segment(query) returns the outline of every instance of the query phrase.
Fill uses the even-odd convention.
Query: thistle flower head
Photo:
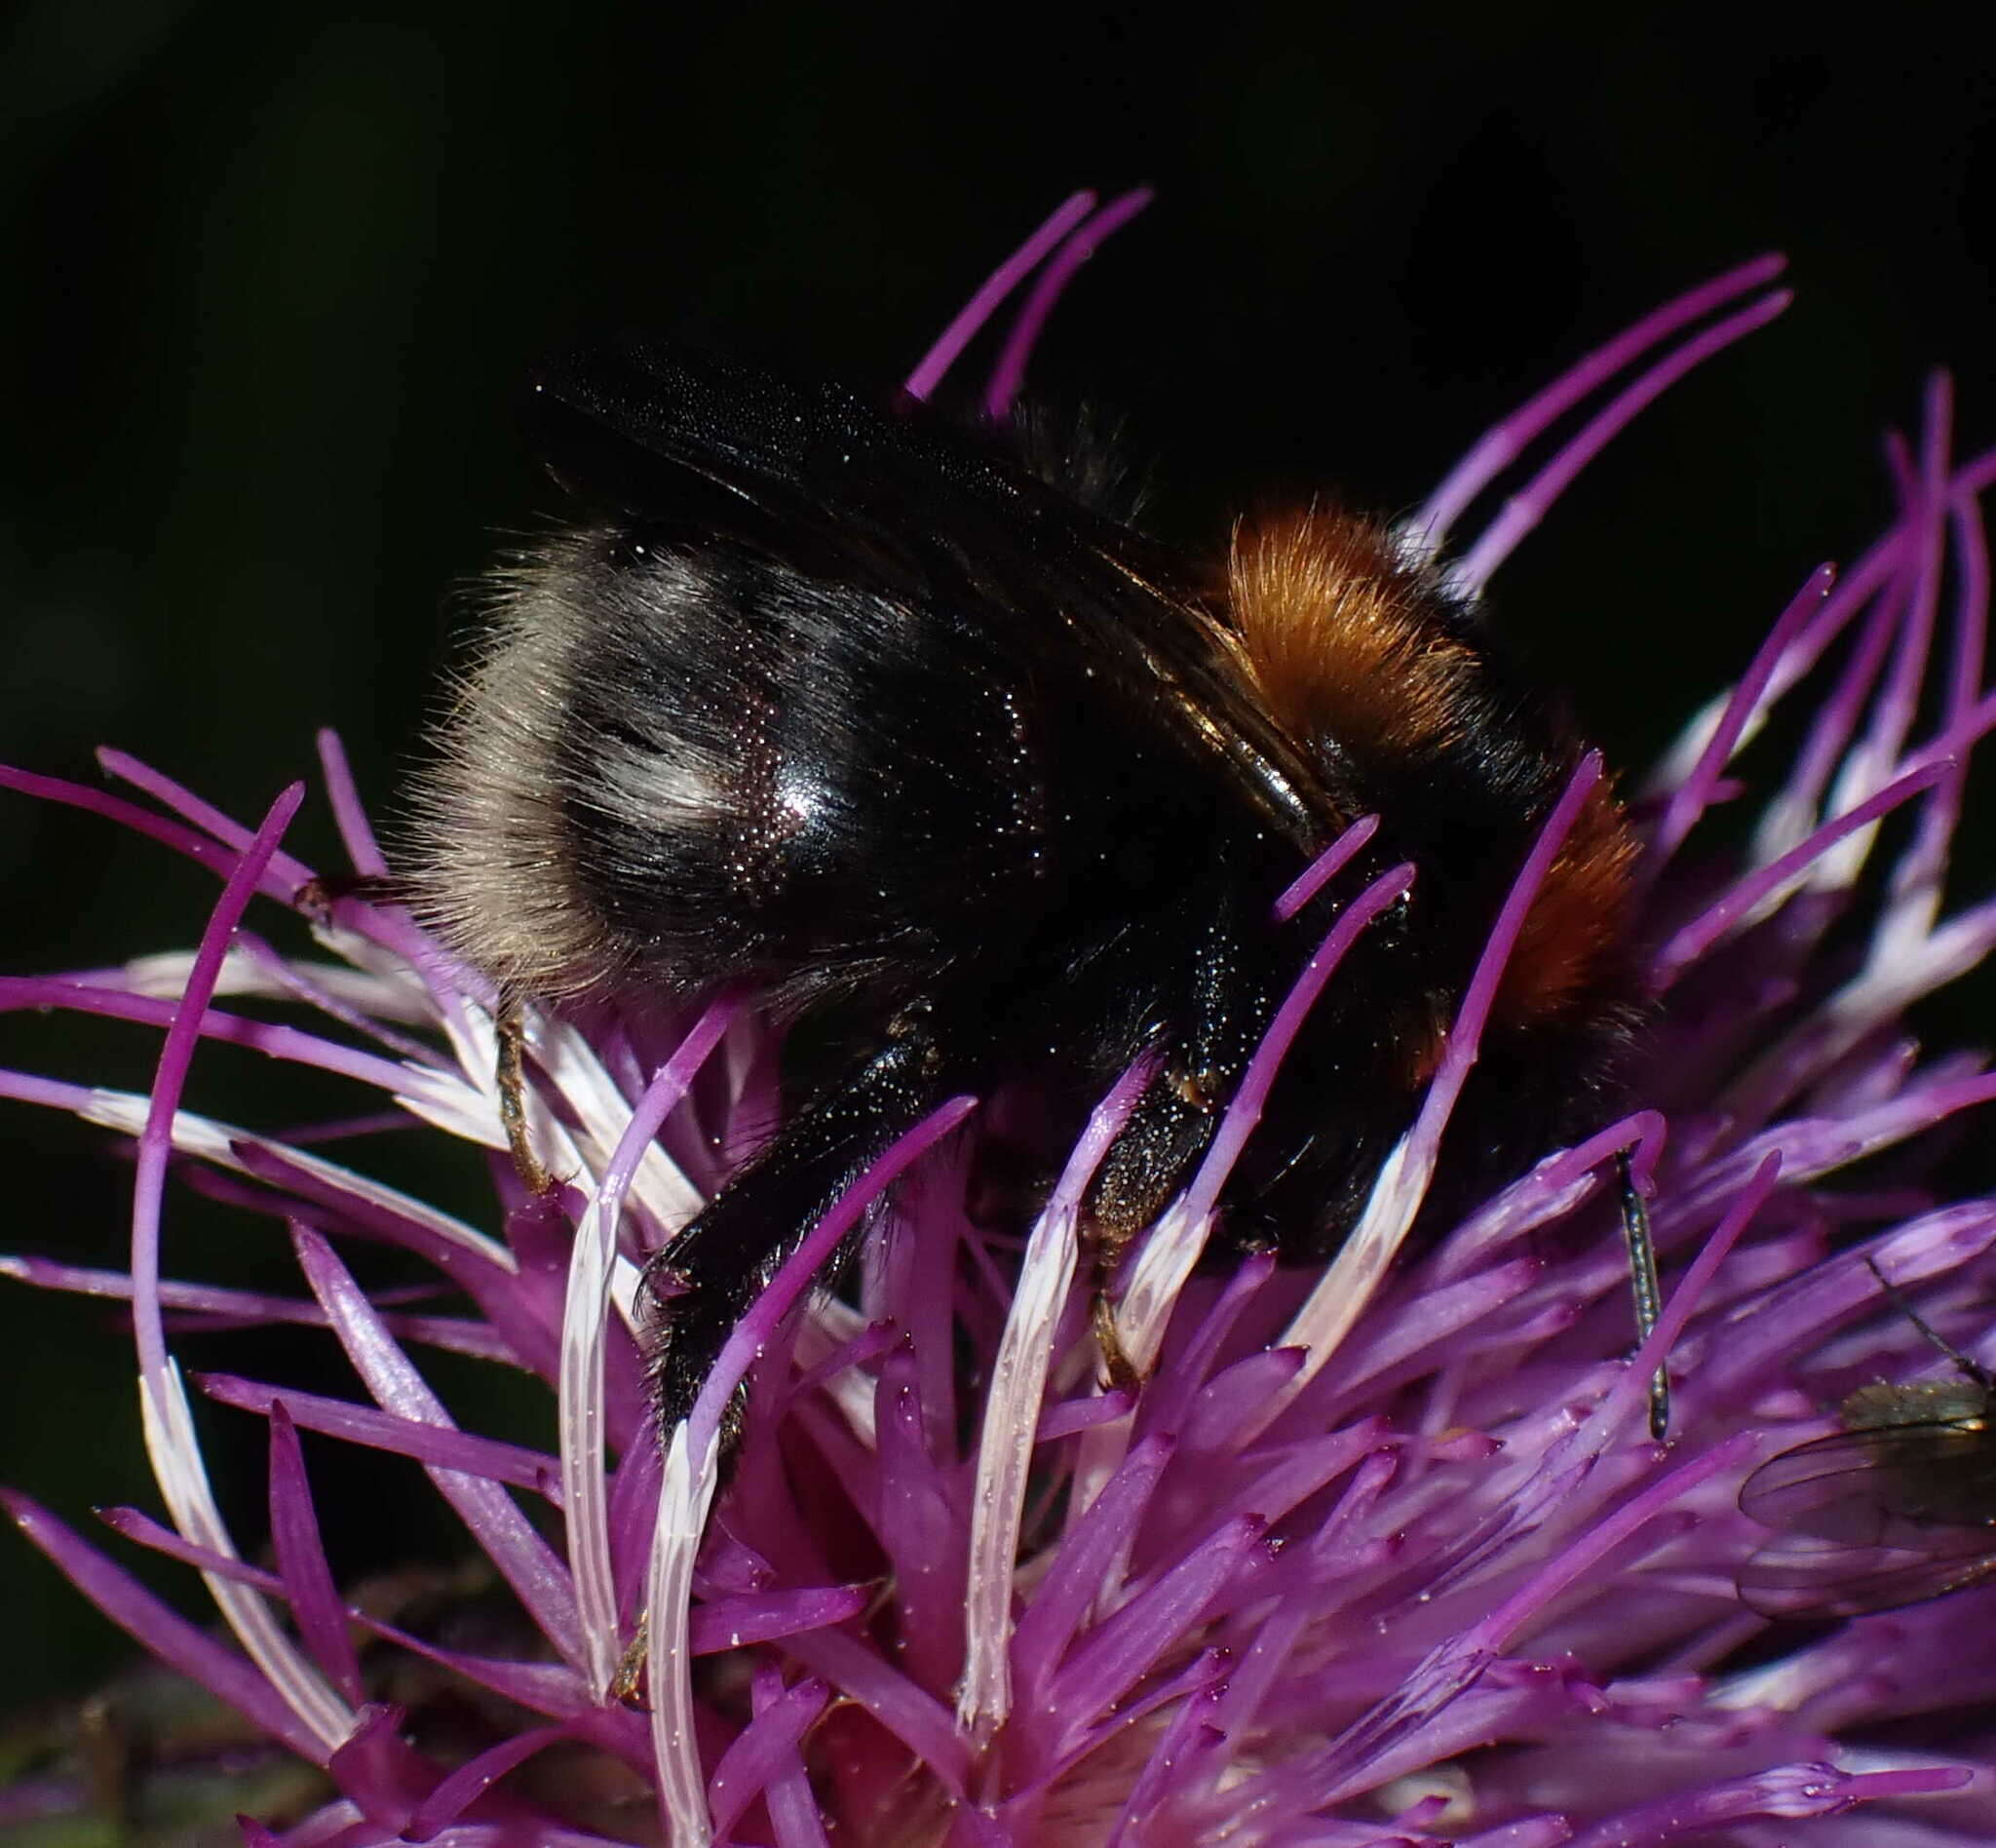
[[[662,1451],[646,1409],[639,1267],[749,1150],[777,1108],[775,1030],[745,996],[667,1018],[606,1007],[527,1019],[534,1144],[563,1188],[535,1197],[506,1161],[492,993],[398,910],[283,850],[301,787],[249,829],[118,752],[102,761],[140,800],[7,771],[9,785],[137,829],[213,872],[223,889],[195,952],[0,984],[8,1004],[130,1020],[164,1034],[155,1087],[141,1097],[9,1071],[0,1089],[137,1138],[130,1268],[117,1276],[15,1256],[22,1282],[130,1297],[144,1427],[166,1515],[111,1510],[119,1535],[202,1573],[225,1630],[175,1617],[104,1551],[19,1491],[7,1497],[20,1529],[118,1624],[324,1776],[316,1808],[241,1829],[249,1843],[1136,1844],[1581,1843],[1983,1841],[1996,1827],[1995,1656],[1960,1645],[1995,1592],[1790,1632],[1740,1601],[1739,1575],[1775,1541],[1738,1506],[1755,1465],[1837,1427],[1832,1407],[1856,1384],[1943,1368],[1877,1276],[1974,1352],[1996,1242],[1996,1201],[1936,1196],[1937,1129],[1996,1094],[1978,1057],[1921,1054],[1904,1016],[1996,944],[1996,902],[1948,908],[1944,886],[1971,749],[1996,719],[1982,677],[1988,585],[1979,504],[1996,457],[1953,463],[1945,384],[1932,388],[1918,443],[1895,446],[1898,514],[1851,570],[1808,576],[1736,684],[1697,716],[1640,792],[1642,956],[1660,1010],[1624,1119],[1545,1159],[1428,1248],[1401,1253],[1507,951],[1599,767],[1586,763],[1517,879],[1423,1105],[1328,1271],[1200,1264],[1220,1191],[1301,1016],[1398,888],[1390,874],[1346,907],[1272,1029],[1200,1173],[1136,1251],[1117,1314],[1140,1388],[1104,1389],[1076,1263],[1080,1202],[1144,1074],[1103,1097],[1021,1251],[965,1214],[977,1100],[954,1099],[883,1154],[742,1321],[697,1408]],[[1660,309],[1488,434],[1403,531],[1478,589],[1588,461],[1658,390],[1781,308],[1764,259]],[[415,1459],[510,1595],[512,1647],[465,1648],[349,1602],[321,1538],[300,1430]],[[191,1086],[208,1041],[335,1074],[363,1098],[491,1150],[497,1206],[480,1227],[369,1178],[365,1136],[334,1151],[199,1115]],[[228,1374],[193,1383],[268,1423],[271,1548],[250,1559],[218,1514],[168,1319],[182,1327],[288,1323],[339,1343],[356,1380],[343,1400]],[[908,382],[926,395],[1011,290],[1031,281],[985,395],[1002,412],[1066,276],[1142,200],[1077,197],[997,273]],[[183,1278],[162,1249],[175,1169],[286,1224],[302,1284],[296,1295],[254,1294]],[[440,1349],[538,1375],[559,1398],[556,1454],[463,1430],[422,1365]],[[1655,1335],[1631,1354],[1613,1174],[1623,1154],[1648,1196],[1670,1290]],[[341,1254],[355,1238],[397,1245],[433,1269],[450,1307],[370,1301]],[[383,1693],[383,1664],[418,1660],[480,1719],[442,1744]],[[363,882],[386,871],[333,740],[321,738],[321,788]],[[302,914],[317,949],[274,949],[247,922],[256,905]],[[724,1495],[714,1463],[721,1411],[746,1381],[743,1440]],[[823,1259],[864,1221],[863,1260],[837,1295],[813,1289]],[[1671,1441],[1646,1435],[1648,1379],[1667,1355],[1675,1392]],[[1793,755],[1774,763],[1761,732],[1778,707],[1802,714]],[[1453,539],[1470,507],[1505,482],[1501,512],[1465,543]],[[1312,873],[1334,872],[1370,832],[1363,822]],[[1891,1150],[1890,1184],[1847,1171]],[[1751,827],[1707,826],[1721,801]]]

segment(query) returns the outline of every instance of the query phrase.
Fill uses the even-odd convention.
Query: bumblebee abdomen
[[[743,979],[782,999],[867,984],[877,970],[918,983],[980,919],[1017,936],[1057,904],[1068,859],[1048,827],[1044,752],[1017,672],[980,647],[977,633],[915,601],[814,579],[740,548],[661,546],[629,529],[594,525],[561,535],[503,576],[484,645],[465,682],[442,758],[417,801],[425,815],[418,884],[430,918],[467,957],[518,991],[553,997],[634,982],[674,989]]]

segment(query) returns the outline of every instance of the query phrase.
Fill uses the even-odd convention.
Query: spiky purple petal
[[[277,847],[289,798],[255,831],[117,751],[104,766],[168,812],[15,771],[0,781],[149,833],[224,883],[198,949],[121,968],[0,981],[0,1007],[62,1007],[167,1033],[149,1099],[10,1072],[0,1089],[139,1139],[132,1275],[7,1258],[6,1275],[132,1301],[153,1445],[175,1525],[116,1510],[117,1532],[206,1574],[249,1652],[197,1633],[33,1503],[9,1501],[25,1532],[115,1617],[331,1778],[339,1792],[283,1835],[245,1823],[251,1843],[598,1843],[561,1769],[585,1753],[683,1842],[737,1841],[1272,1848],[1410,1842],[1971,1842],[1996,1827],[1995,1670],[1959,1638],[1996,1588],[1783,1643],[1736,1600],[1733,1575],[1765,1537],[1736,1501],[1752,1465],[1828,1428],[1841,1393],[1932,1361],[1879,1297],[1871,1260],[1958,1341],[1979,1338],[1996,1259],[1996,1203],[1935,1193],[1932,1132],[1996,1097],[1978,1057],[1923,1058],[1902,1013],[1996,947],[1996,900],[1943,908],[1969,753],[1996,718],[1984,687],[1989,569],[1977,496],[1996,481],[1996,455],[1952,462],[1950,390],[1934,381],[1917,440],[1892,447],[1899,516],[1849,571],[1807,578],[1736,686],[1693,721],[1646,789],[1643,934],[1664,1010],[1632,1113],[1542,1162],[1425,1251],[1395,1262],[1533,886],[1598,766],[1575,779],[1495,928],[1427,1103],[1379,1179],[1363,1236],[1319,1287],[1264,1257],[1203,1269],[1215,1205],[1296,1025],[1404,868],[1345,908],[1232,1103],[1208,1164],[1132,1258],[1115,1313],[1142,1389],[1100,1386],[1076,1246],[1078,1203],[1144,1071],[1105,1098],[1022,1255],[965,1215],[972,1103],[952,1103],[876,1164],[749,1312],[695,1413],[661,1457],[644,1402],[638,1266],[752,1150],[778,1106],[776,1034],[745,996],[687,1019],[601,1008],[568,1020],[527,1012],[533,1142],[562,1187],[532,1197],[502,1159],[493,993],[390,905],[324,881]],[[1765,258],[1666,306],[1489,433],[1406,532],[1425,551],[1568,410],[1590,414],[1463,551],[1462,582],[1477,585],[1642,402],[1784,304]],[[415,1633],[335,1593],[294,1427],[409,1456],[429,1472],[517,1607],[481,1653]],[[334,1333],[376,1405],[211,1374],[209,1394],[268,1418],[275,1571],[244,1562],[214,1515],[166,1334],[190,1317],[203,1327],[310,1324]],[[1074,198],[978,294],[909,382],[925,394],[1029,277],[984,392],[1003,411],[1053,302],[1079,262],[1143,201]],[[161,1277],[161,1182],[170,1151],[210,1197],[289,1222],[314,1302]],[[353,1111],[303,1133],[219,1125],[181,1104],[197,1050],[213,1043],[357,1086]],[[461,1432],[408,1351],[419,1343],[504,1361],[561,1384],[558,1457]],[[366,1134],[389,1114],[500,1154],[489,1231],[373,1181]],[[1633,1355],[1601,1168],[1628,1152],[1674,1281],[1655,1335]],[[430,1758],[373,1684],[383,1651],[507,1713],[446,1758]],[[401,1247],[439,1284],[369,1301],[334,1251],[349,1237]],[[335,739],[320,737],[323,779],[353,871],[386,870]],[[326,957],[308,963],[242,927],[250,893],[307,913]],[[1679,1423],[1669,1447],[1641,1435],[1648,1371],[1669,1351]],[[617,1701],[619,1662],[649,1599],[648,1717]],[[1708,811],[1763,789],[1764,808],[1732,859],[1708,842]],[[1792,762],[1764,773],[1769,714],[1816,685]],[[747,1393],[740,1458],[717,1504],[714,1434],[738,1387]],[[864,1222],[845,1296],[812,1300],[819,1262]],[[1368,820],[1303,872],[1281,908],[1299,906],[1367,838]],[[1824,1180],[1888,1150],[1897,1168],[1861,1187]],[[222,994],[283,1004],[283,1025],[217,1008]],[[436,1288],[458,1293],[450,1314],[410,1313]]]

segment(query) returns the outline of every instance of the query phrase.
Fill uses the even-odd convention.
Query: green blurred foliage
[[[1890,506],[1878,434],[1910,418],[1929,364],[1960,368],[1964,442],[1996,440],[1990,316],[1996,191],[1990,74],[1933,35],[1862,22],[1806,43],[1740,19],[1725,39],[1664,9],[1266,6],[1168,29],[1145,9],[1087,9],[1036,37],[987,15],[989,42],[968,50],[929,13],[842,8],[268,7],[233,0],[34,0],[0,35],[3,430],[0,434],[0,757],[89,780],[95,745],[114,740],[249,820],[309,764],[313,727],[340,729],[371,803],[388,810],[427,706],[452,597],[493,543],[555,503],[512,436],[508,401],[531,358],[591,322],[652,322],[863,381],[898,377],[990,263],[1068,188],[1154,182],[1161,202],[1080,280],[1043,353],[1042,384],[1123,410],[1187,534],[1212,536],[1239,503],[1324,488],[1388,511],[1411,504],[1486,420],[1663,295],[1762,248],[1792,253],[1799,307],[1672,395],[1587,477],[1499,580],[1503,618],[1626,763],[1639,763],[1748,652],[1766,621],[1820,558],[1855,555]],[[78,1520],[93,1501],[154,1498],[138,1451],[126,1340],[102,1307],[0,1286],[12,1371],[0,1412],[0,1475]],[[213,894],[204,877],[87,818],[0,798],[7,967],[56,970],[190,943]],[[127,1172],[98,1136],[23,1105],[6,1105],[7,1248],[115,1259]],[[39,1559],[13,1553],[0,1702],[91,1686],[123,1647]],[[418,1480],[316,1446],[315,1483],[353,1572],[453,1550]],[[175,1196],[168,1269],[296,1289],[280,1227]],[[154,1047],[143,1036],[11,1020],[0,1063],[142,1087]],[[328,1341],[190,1342],[189,1365],[318,1370],[318,1390],[351,1391]],[[247,1545],[261,1529],[260,1426],[205,1411]],[[202,1107],[270,1124],[271,1087],[247,1057],[213,1053],[198,1072]],[[474,1164],[383,1156],[477,1211]],[[483,1422],[546,1441],[544,1403],[501,1392]],[[331,829],[311,810],[293,841],[330,864]],[[1987,1020],[1986,987],[1949,1021]],[[1989,883],[1985,836],[1966,878]]]

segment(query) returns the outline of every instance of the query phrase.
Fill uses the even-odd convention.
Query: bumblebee
[[[666,1428],[687,1411],[732,1325],[784,1259],[884,1146],[951,1094],[1028,1095],[1051,1159],[1116,1076],[1147,1055],[1153,1075],[1094,1180],[1086,1208],[1101,1279],[1191,1174],[1275,1011],[1345,902],[1392,865],[1415,866],[1408,894],[1363,935],[1297,1038],[1222,1198],[1221,1242],[1313,1264],[1337,1250],[1441,1055],[1448,1025],[1507,890],[1584,751],[1559,704],[1508,660],[1478,608],[1382,524],[1324,508],[1240,523],[1206,556],[1172,550],[1138,529],[1118,468],[1042,426],[958,422],[911,397],[880,405],[834,384],[801,385],[736,362],[632,337],[574,353],[537,378],[527,411],[533,442],[575,506],[572,520],[494,572],[489,620],[417,797],[420,913],[508,996],[556,1003],[749,988],[790,1027],[793,1104],[762,1148],[652,1261],[668,1308],[655,1370]],[[1451,1125],[1423,1221],[1432,1227],[1605,1115],[1639,1009],[1627,933],[1635,840],[1611,792],[1597,785],[1535,900]],[[1279,922],[1276,899],[1353,822],[1375,813],[1378,832],[1341,876]]]

